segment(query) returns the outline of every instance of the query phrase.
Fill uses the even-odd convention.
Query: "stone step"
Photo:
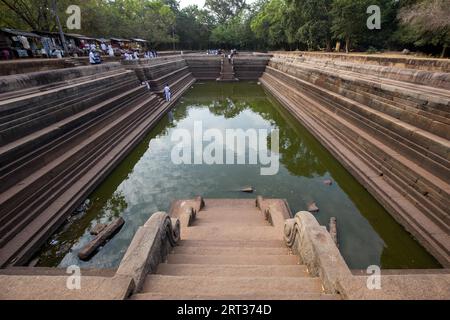
[[[42,184],[44,175],[47,179],[53,179],[57,173],[56,168],[64,169],[64,164],[69,164],[71,158],[75,157],[79,157],[84,154],[76,151],[83,150],[87,151],[86,146],[96,147],[91,144],[101,138],[103,133],[105,134],[113,130],[114,126],[118,124],[124,125],[123,120],[129,116],[134,114],[134,109],[132,108],[118,119],[103,128],[95,134],[84,140],[62,156],[57,158],[52,158],[49,163],[46,163],[44,167],[32,174],[31,174],[24,179],[21,184],[17,184],[0,195],[0,200],[2,204],[2,208],[0,211],[1,214],[4,210],[11,211],[9,208],[10,205],[15,205],[14,198],[19,192],[23,194],[24,190],[28,188],[31,192],[30,196],[36,191],[32,191]],[[131,96],[124,96],[129,98]],[[142,107],[142,104],[138,105]],[[146,111],[143,108],[142,111]],[[150,96],[151,99],[154,99]]]
[[[223,226],[215,225],[205,227],[201,226],[195,226],[185,229],[183,235],[182,239],[197,240],[269,240],[283,240],[283,235],[279,234],[275,228],[270,226],[251,226],[253,227],[229,225]]]
[[[222,256],[233,255],[246,255],[250,256],[269,255],[285,255],[290,254],[290,250],[287,248],[278,247],[280,248],[271,248],[251,247],[247,248],[243,247],[219,247],[207,246],[203,247],[183,246],[179,246],[174,248],[172,252],[173,254],[194,255],[218,255]]]
[[[368,107],[360,103],[344,97],[337,93],[332,92],[316,85],[294,77],[284,74],[277,70],[269,69],[273,72],[280,74],[280,76],[290,82],[291,85],[299,86],[309,92],[314,93],[322,98],[326,98],[332,103],[334,108],[340,110],[340,112],[347,110],[354,112],[358,116],[362,117],[367,121],[377,124],[389,131],[408,138],[418,146],[421,146],[436,154],[436,156],[445,158],[450,148],[450,144],[447,139],[441,137],[426,131],[418,128],[403,121]]]
[[[76,169],[76,167],[68,168],[69,172],[61,172],[63,178],[56,175],[48,182],[48,186],[42,186],[44,192],[33,193],[33,196],[28,197],[22,201],[21,205],[13,208],[8,214],[1,217],[2,222],[6,221],[9,223],[4,225],[0,228],[1,242],[3,243],[9,240],[16,235],[19,230],[38,215],[45,207],[47,203],[49,203],[59,195],[65,191],[64,185],[75,179],[77,175],[90,168],[98,157],[94,154],[101,152],[103,147],[102,141],[106,141],[106,147],[115,140],[108,139],[108,130],[115,128],[115,134],[120,134],[119,127],[115,126],[113,122],[109,127],[104,128],[84,142],[86,145],[89,141],[92,143],[99,139],[101,139],[90,152],[85,151],[82,158],[78,160],[77,164],[81,164],[90,157],[89,165],[82,165],[82,169]],[[122,117],[122,121],[116,119],[116,124],[118,123],[123,126],[137,118],[138,114],[132,110],[127,114]],[[145,102],[140,104],[137,110],[145,111]],[[15,197],[26,196],[24,191]],[[13,213],[15,214],[13,218],[8,218]],[[128,120],[124,120],[130,115],[132,116]],[[83,148],[83,145],[79,145],[78,148]],[[15,226],[10,227],[11,223]],[[37,180],[37,183],[42,180]]]
[[[244,295],[248,296],[252,295],[256,296],[261,295],[273,296],[274,295],[298,292],[322,294],[323,292],[321,281],[317,278],[298,278],[294,277],[266,278],[251,277],[245,278],[223,277],[207,277],[185,276],[170,276],[152,275],[147,277],[143,288],[142,293],[169,294],[181,296],[186,295],[225,296],[240,296]]]
[[[28,114],[37,110],[41,110],[53,105],[56,103],[63,103],[68,100],[74,99],[77,96],[82,96],[90,93],[94,91],[100,92],[111,84],[116,84],[134,79],[136,82],[136,78],[132,76],[129,72],[122,72],[113,76],[111,76],[102,78],[95,81],[91,81],[75,87],[67,85],[67,86],[61,88],[63,92],[55,91],[46,92],[36,97],[32,95],[25,95],[19,100],[13,100],[8,105],[7,101],[2,101],[2,106],[0,109],[0,122],[2,123],[11,119],[15,119],[18,115],[22,116]],[[16,105],[16,107],[11,106],[11,104]]]
[[[215,224],[239,224],[241,223],[247,225],[263,226],[265,225],[269,226],[269,223],[265,219],[262,213],[257,209],[252,207],[248,209],[243,208],[229,209],[216,209],[218,210],[209,209],[198,213],[197,218],[194,223],[194,225]]]
[[[8,233],[2,236],[2,241],[10,240],[22,227],[26,225],[25,230],[29,230],[24,234],[15,236],[20,238],[17,244],[21,243],[24,239],[33,235],[40,230],[35,228],[35,226],[45,222],[47,218],[38,218],[38,215],[42,216],[42,211],[45,210],[44,215],[52,213],[49,209],[57,198],[64,194],[73,182],[73,181],[84,182],[80,177],[88,170],[94,166],[101,158],[101,154],[108,151],[108,149],[120,140],[110,139],[106,136],[104,136],[106,144],[98,143],[93,151],[95,153],[85,153],[81,159],[70,167],[68,172],[62,172],[63,177],[53,176],[54,182],[50,181],[48,186],[43,185],[44,191],[33,193],[33,197],[29,196],[26,201],[22,201],[24,208],[19,206],[12,209],[15,214],[14,219],[6,220],[10,224],[17,220],[18,222],[12,227],[8,227],[7,223],[3,229]],[[133,121],[133,117],[125,121],[126,116],[122,116],[122,121],[118,120],[121,126],[130,126],[130,121]],[[124,137],[123,130],[113,124],[108,127],[115,128],[114,134]],[[102,129],[90,138],[101,137]],[[8,255],[8,250],[5,249],[0,256],[3,258],[3,254]],[[145,103],[140,105],[140,110],[145,110]],[[28,200],[34,202],[28,205]],[[109,129],[103,128],[104,133]],[[66,198],[65,202],[70,202]],[[61,203],[57,205],[62,205],[65,203]],[[3,220],[8,217],[2,217]],[[32,232],[29,228],[33,228]]]
[[[303,265],[214,265],[192,264],[172,264],[164,263],[159,265],[156,274],[162,275],[181,276],[196,276],[219,277],[266,277],[270,278],[289,277],[308,277],[310,276],[307,270],[307,267]]]
[[[171,103],[163,103],[159,101],[157,107],[141,106],[144,113],[136,114],[136,118],[125,123],[122,129],[109,136],[108,144],[99,148],[98,152],[72,168],[73,169],[59,186],[58,192],[50,197],[50,204],[40,207],[45,209],[14,238],[5,245],[0,252],[0,266],[11,265],[22,265],[27,263],[34,253],[65,220],[69,214],[78,207],[103,178],[107,176],[116,165],[122,161],[125,157],[158,122],[182,94],[186,90],[191,86],[194,80],[190,80],[186,83],[185,87],[178,92]],[[155,102],[155,97],[151,95],[151,102]]]
[[[35,267],[11,267],[13,268],[0,269],[0,275],[25,276],[67,276],[67,269],[63,268],[57,268]],[[81,269],[81,273],[83,276],[96,277],[114,277],[116,273],[116,269]]]
[[[167,263],[172,264],[192,264],[215,265],[299,265],[299,257],[292,255],[221,255],[204,255],[182,254],[170,254],[167,259]]]
[[[360,143],[361,145],[366,147],[366,149],[370,151],[372,149],[384,152],[385,154],[379,163],[386,163],[386,158],[395,163],[401,163],[408,160],[409,165],[405,168],[414,168],[414,175],[420,174],[422,183],[426,183],[432,188],[438,184],[440,187],[436,192],[440,193],[448,188],[440,179],[430,174],[423,169],[414,164],[408,159],[398,154],[398,152],[394,152],[386,145],[374,139],[374,137],[364,133],[364,137],[361,130],[354,125],[351,125],[353,131],[357,128],[357,133],[353,132],[350,134],[354,138],[363,136],[365,140],[370,140],[370,142],[364,143]],[[328,112],[325,110],[314,101],[308,98],[305,103],[312,103],[317,106],[311,114],[314,117],[318,113]],[[291,98],[297,100],[305,100],[305,97],[296,96]],[[345,126],[341,126],[340,130],[349,130],[350,126],[349,125]],[[333,121],[328,120],[327,126],[331,124],[335,123],[334,118]],[[320,100],[322,98],[316,94],[315,98]],[[296,90],[291,89],[291,93],[295,94]],[[400,158],[403,160],[399,162],[396,158]],[[277,88],[277,90],[283,90],[283,88]],[[398,143],[397,148],[401,146]],[[266,75],[267,77],[271,77],[270,75]],[[308,113],[310,111],[305,109]],[[274,77],[269,79],[275,79]],[[377,148],[372,148],[375,146]],[[342,120],[339,122],[343,122]],[[343,121],[347,122],[346,120]]]
[[[136,87],[136,81],[132,79],[130,80],[121,80],[117,83],[109,83],[103,88],[95,88],[83,91],[83,94],[77,94],[73,96],[66,96],[63,101],[56,101],[52,100],[49,104],[44,106],[40,103],[38,108],[31,105],[22,112],[18,112],[11,114],[3,119],[3,124],[0,125],[0,133],[3,137],[2,141],[5,142],[5,138],[9,131],[15,131],[11,138],[17,139],[20,135],[19,132],[29,132],[33,130],[37,130],[50,124],[58,121],[58,119],[63,119],[65,115],[69,116],[117,95]]]
[[[53,137],[63,131],[67,128],[71,129],[75,127],[76,125],[81,124],[89,119],[96,112],[100,112],[110,109],[112,104],[117,104],[129,100],[132,96],[135,93],[144,89],[136,86],[135,88],[126,91],[114,97],[112,97],[75,114],[38,131],[16,140],[4,146],[0,146],[0,157],[9,153],[15,153],[26,145],[35,145],[41,141],[45,140],[49,137]]]
[[[83,81],[85,78],[102,76],[105,74],[116,71],[121,72],[128,71],[123,68],[120,63],[109,63],[101,65],[89,66],[79,68],[68,68],[57,70],[50,70],[27,73],[18,75],[1,77],[2,86],[0,88],[0,99],[2,100],[6,97],[14,96],[14,94],[7,94],[15,91],[17,97],[23,93],[28,94],[33,91],[37,92],[43,90],[47,87],[60,83],[65,86],[67,82],[72,82]]]
[[[172,293],[162,294],[164,293],[143,293],[134,295],[129,299],[134,300],[149,301],[174,300],[185,301],[200,300],[198,301],[207,300],[219,300],[234,301],[238,300],[253,301],[271,301],[284,300],[282,301],[291,300],[297,301],[320,300],[341,300],[340,295],[335,295],[314,293],[291,292],[293,293],[275,294],[258,294],[222,295],[200,295],[188,294],[180,295]]]
[[[0,180],[3,184],[0,190],[8,188],[40,168],[53,159],[58,157],[78,144],[83,142],[86,136],[94,134],[99,128],[107,125],[128,111],[128,106],[135,103],[137,104],[144,96],[141,92],[131,97],[125,102],[114,105],[104,113],[95,115],[90,119],[79,126],[52,139],[47,142],[43,141],[41,147],[38,142],[32,151],[27,152],[23,155],[24,150],[15,154],[15,159],[0,168]]]

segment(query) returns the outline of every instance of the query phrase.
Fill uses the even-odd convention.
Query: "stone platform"
[[[81,270],[81,287],[77,290],[68,290],[67,283],[69,276],[63,270],[40,268],[11,268],[0,271],[0,299],[61,300],[278,300],[403,299],[450,299],[450,274],[448,270],[383,272],[381,276],[381,290],[369,290],[367,286],[367,275],[350,272],[327,229],[319,225],[317,221],[310,213],[300,212],[293,217],[286,202],[278,199],[237,200],[233,199],[205,199],[199,198],[177,201],[173,203],[170,213],[159,212],[152,215],[148,222],[138,230],[117,270]]]

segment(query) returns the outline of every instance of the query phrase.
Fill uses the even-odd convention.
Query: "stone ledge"
[[[168,214],[162,212],[158,212],[153,214],[144,226],[139,228],[134,237],[117,271],[116,276],[123,276],[132,278],[134,281],[134,292],[139,292],[142,288],[145,282],[146,276],[155,272],[159,264],[163,262],[170,251],[172,247],[176,246],[180,238],[180,223],[178,219],[171,219]]]
[[[123,300],[129,297],[133,288],[133,278],[125,276],[116,276],[112,278],[104,277],[91,277],[89,276],[81,277],[81,290],[68,290],[67,285],[70,275],[65,276],[11,276],[13,275],[4,276],[0,275],[0,300]]]

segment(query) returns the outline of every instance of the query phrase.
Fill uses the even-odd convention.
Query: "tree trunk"
[[[331,52],[332,51],[331,44],[331,39],[327,39],[326,42],[326,50],[327,52]]]
[[[346,52],[348,55],[350,48],[350,39],[348,36],[345,41],[346,41]]]
[[[444,43],[443,48],[441,55],[441,58],[445,58],[447,47],[448,47],[446,43],[445,45]]]

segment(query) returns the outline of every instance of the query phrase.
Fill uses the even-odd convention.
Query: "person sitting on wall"
[[[108,47],[108,53],[110,57],[114,57],[115,53],[114,55],[114,52],[113,48],[111,44],[109,44]]]
[[[164,91],[166,102],[170,102],[171,100],[171,90],[168,84],[167,84],[164,89]]]
[[[91,65],[93,65],[100,64],[101,62],[100,56],[97,54],[92,50],[91,50],[89,54],[89,61]]]
[[[101,44],[101,49],[102,51],[105,55],[108,54],[108,49],[105,43],[103,41]]]

